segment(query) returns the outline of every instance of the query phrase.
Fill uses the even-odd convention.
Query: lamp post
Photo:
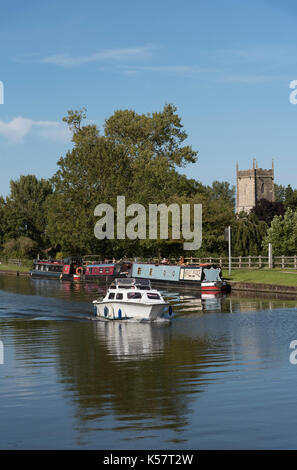
[[[229,265],[229,275],[231,275],[232,260],[231,257],[231,226],[227,227],[229,228],[225,228],[225,232],[224,235],[225,241],[228,241],[228,247]]]

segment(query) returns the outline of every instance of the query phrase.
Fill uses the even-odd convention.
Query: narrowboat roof
[[[89,264],[85,267],[91,268],[96,267],[113,267],[117,264],[115,263],[103,263],[99,264]]]
[[[37,260],[37,259],[32,262],[35,264],[42,264],[55,265],[59,265],[63,266],[64,265],[63,261],[59,260]]]

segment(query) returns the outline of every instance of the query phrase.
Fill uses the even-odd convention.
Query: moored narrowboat
[[[109,262],[101,263],[93,262],[95,263],[84,265],[84,279],[87,281],[98,281],[109,282],[117,277],[117,278],[126,277],[130,276],[132,263],[130,262]]]
[[[132,268],[131,276],[137,278],[150,279],[155,285],[162,284],[173,285],[179,287],[211,292],[219,292],[226,289],[226,283],[222,278],[222,271],[220,266],[211,264],[195,265],[179,265],[139,263],[133,263]]]
[[[44,277],[53,279],[57,279],[61,278],[64,264],[62,260],[42,260],[36,259],[33,261],[33,265],[31,269],[30,274],[32,277],[40,277],[44,278]]]
[[[64,259],[63,263],[62,279],[65,280],[69,280],[82,279],[83,275],[82,258],[83,257],[77,256],[71,256],[69,257]]]

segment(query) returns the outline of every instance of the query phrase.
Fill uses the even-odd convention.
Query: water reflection
[[[169,324],[159,322],[158,324],[153,325],[146,323],[124,322],[96,321],[96,335],[101,341],[104,340],[109,351],[109,353],[121,360],[138,360],[160,354],[163,350],[164,346],[164,333],[163,329],[169,327]]]

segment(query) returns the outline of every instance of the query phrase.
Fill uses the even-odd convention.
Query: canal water
[[[26,277],[0,276],[0,337],[4,351],[4,360],[0,367],[0,449],[297,449],[297,405],[297,366],[290,362],[290,343],[297,338],[297,300],[239,294],[222,297],[202,297],[176,290],[162,291],[173,306],[174,317],[171,323],[150,324],[119,322],[102,322],[93,317],[92,300],[98,297],[98,286],[94,284],[79,284],[50,280],[34,280]]]

